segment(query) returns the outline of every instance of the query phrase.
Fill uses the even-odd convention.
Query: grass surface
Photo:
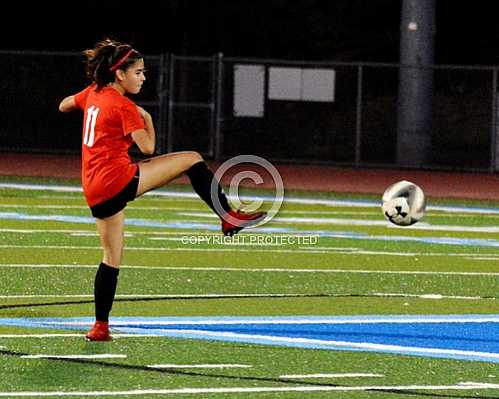
[[[375,197],[290,192],[287,197],[356,202],[355,206],[339,203],[298,203],[287,200],[275,219],[258,229],[249,230],[230,240],[221,238],[217,220],[200,200],[165,196],[146,196],[131,203],[127,209],[126,246],[113,316],[294,316],[498,314],[499,260],[498,234],[499,204],[468,201],[430,201],[426,219],[410,228],[395,228],[383,219]],[[404,398],[408,397],[485,398],[499,397],[499,390],[493,388],[472,390],[426,389],[417,386],[454,386],[464,382],[499,383],[498,363],[441,359],[381,353],[325,350],[162,337],[120,337],[109,343],[86,343],[81,330],[72,332],[78,335],[36,337],[31,334],[70,333],[66,331],[5,326],[0,326],[0,396],[14,397],[26,392],[60,392],[54,398],[72,392],[115,391],[98,397],[116,397],[116,391],[123,391],[122,397],[275,398]],[[0,318],[63,317],[93,317],[93,278],[102,253],[94,223],[80,193],[34,189],[26,190],[0,189]],[[216,369],[150,369],[148,365],[159,364],[245,364],[246,368]],[[99,354],[121,354],[126,358],[94,359],[24,359],[23,354],[86,355]],[[356,391],[292,392],[296,387],[337,387],[383,386],[392,388]],[[368,373],[383,376],[309,379],[281,377],[317,373]],[[283,389],[275,392],[244,392],[248,387],[257,390],[263,387]],[[216,391],[170,391],[189,388],[214,388]],[[202,298],[207,295],[248,297]],[[223,388],[233,388],[233,392],[215,392]],[[166,390],[161,393],[137,390]],[[70,397],[89,397],[77,394]]]

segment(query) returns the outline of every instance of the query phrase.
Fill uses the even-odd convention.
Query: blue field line
[[[267,233],[286,234],[307,235],[328,238],[360,240],[391,241],[389,242],[398,241],[415,242],[440,245],[466,246],[481,247],[499,247],[499,240],[493,239],[465,238],[438,237],[379,235],[370,235],[363,233],[347,231],[305,230],[298,229],[291,227],[257,227],[249,230],[247,230],[255,233]],[[197,223],[177,221],[173,222],[159,222],[146,219],[131,218],[126,218],[125,225],[133,226],[163,228],[186,230],[197,230],[220,231],[220,223]],[[69,223],[88,224],[95,224],[95,219],[91,217],[62,215],[34,215],[18,212],[0,212],[0,220],[39,221],[52,221]]]
[[[36,214],[36,215],[19,212],[0,212],[0,220],[36,221],[51,221],[69,223],[84,224],[95,225],[95,218],[88,216],[82,216],[60,215],[55,214],[45,215]],[[163,228],[189,230],[197,230],[220,231],[220,223],[197,223],[180,221],[166,222],[160,222],[147,219],[131,218],[127,218],[124,223],[129,226]],[[292,229],[283,228],[262,227],[253,229],[253,231],[263,233],[267,232],[280,233],[287,233]]]
[[[384,353],[499,363],[499,314],[489,315],[413,315],[409,316],[389,315],[353,316],[236,317],[230,316],[220,317],[113,317],[110,324],[114,333],[142,334],[189,339],[196,339],[317,349]],[[76,318],[8,318],[0,319],[0,325],[36,328],[87,330],[94,320],[86,316]]]
[[[365,207],[381,207],[381,193],[379,201],[371,200],[355,200],[333,199],[302,196],[298,197],[285,195],[284,203],[289,203],[315,205],[338,206]],[[83,193],[81,186],[46,184],[6,183],[0,183],[0,189],[37,190],[43,190],[60,192]],[[459,205],[451,206],[428,204],[426,210],[434,210],[446,212],[465,213],[499,214],[499,208],[495,207],[479,207]],[[198,199],[199,197],[196,193],[185,191],[177,191],[173,189],[160,189],[144,194],[147,196],[159,196],[173,198]],[[254,201],[258,200],[272,202],[276,198],[271,195],[242,195],[238,198],[242,200]],[[229,195],[229,199],[233,198]]]

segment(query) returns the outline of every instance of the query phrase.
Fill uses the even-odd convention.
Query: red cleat
[[[98,321],[97,320],[91,330],[89,330],[85,337],[87,341],[108,341],[112,340],[112,338],[109,332],[108,322]]]
[[[244,213],[238,210],[230,210],[222,219],[222,231],[225,236],[232,236],[237,233],[241,230],[245,228],[254,226],[261,222],[267,216],[267,212],[262,212]]]

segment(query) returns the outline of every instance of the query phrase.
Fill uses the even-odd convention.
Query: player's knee
[[[121,254],[116,254],[108,253],[104,252],[103,261],[105,263],[110,266],[115,268],[119,268],[121,264]]]
[[[191,161],[191,164],[194,164],[199,162],[204,161],[202,155],[195,151],[189,151],[188,154]]]

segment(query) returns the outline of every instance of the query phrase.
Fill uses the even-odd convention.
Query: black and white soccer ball
[[[388,187],[385,191],[382,198],[382,210],[386,219],[392,223],[399,226],[409,226],[421,220],[424,216],[426,212],[426,199],[423,190],[417,185],[409,181],[404,180],[395,183]]]

